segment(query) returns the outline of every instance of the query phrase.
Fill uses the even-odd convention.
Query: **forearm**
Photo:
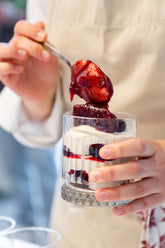
[[[33,101],[25,100],[27,99],[22,100],[22,104],[27,114],[31,120],[43,121],[50,116],[55,100],[55,93],[53,93],[49,96],[51,97],[47,97],[41,101],[35,102],[37,101]]]
[[[12,133],[17,140],[24,145],[34,147],[45,147],[50,146],[56,143],[62,134],[61,125],[62,121],[63,107],[63,100],[61,95],[60,84],[57,90],[56,96],[50,116],[43,121],[38,121],[33,119],[28,116],[21,102],[21,98],[14,93],[8,88],[5,88],[0,95],[0,126],[5,130]],[[7,101],[8,98],[11,101]]]

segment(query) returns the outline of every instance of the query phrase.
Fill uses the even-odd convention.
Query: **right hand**
[[[47,117],[50,113],[52,108],[57,86],[59,76],[60,64],[57,58],[44,49],[41,43],[47,40],[47,35],[45,31],[44,23],[38,22],[34,25],[25,21],[18,21],[15,26],[14,30],[14,34],[12,38],[8,44],[0,43],[0,80],[13,91],[22,98],[22,101],[25,108],[30,117],[32,118],[41,120]]]

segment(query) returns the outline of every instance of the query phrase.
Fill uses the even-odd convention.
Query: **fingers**
[[[6,62],[1,62],[0,65],[0,73],[1,77],[5,76],[11,73],[19,73],[23,71],[23,65],[13,64]]]
[[[39,21],[34,24],[35,26],[40,28],[44,30],[45,28],[45,24],[43,22]]]
[[[113,209],[113,213],[116,215],[123,215],[137,213],[137,212],[146,210],[162,203],[163,202],[163,198],[161,194],[153,194],[146,197],[139,199],[133,201],[123,206],[119,207],[114,207]]]
[[[19,73],[23,71],[23,61],[27,60],[28,54],[25,50],[18,48],[14,47],[4,43],[0,43],[0,73],[1,79],[4,75],[5,76],[12,73]]]
[[[44,42],[46,40],[47,36],[46,32],[44,30],[44,24],[41,22],[39,22],[34,25],[26,21],[22,21],[22,20],[16,23],[14,30],[14,34],[17,36],[25,36],[29,38],[30,39],[40,42]]]
[[[46,51],[43,47],[41,43],[45,41],[47,36],[46,32],[44,30],[44,23],[40,22],[38,22],[34,25],[25,21],[20,21],[15,25],[14,34],[15,34],[9,44],[1,43],[0,44],[0,61],[5,62],[10,62],[9,59],[14,59],[22,61],[28,59],[29,55],[40,60],[45,61],[50,61],[51,57],[51,56],[50,52]],[[2,68],[6,67],[5,74],[8,67],[9,69],[9,66],[3,64],[1,70],[2,72]]]
[[[118,201],[136,199],[141,198],[148,195],[159,192],[159,185],[154,178],[148,178],[133,183],[129,183],[129,184],[116,187],[112,188],[108,188],[100,189],[96,191],[95,196],[98,201]]]
[[[122,142],[110,144],[105,146],[100,149],[99,154],[103,159],[115,159],[125,157],[149,157],[154,155],[156,151],[155,152],[155,148],[151,142],[147,140],[137,139],[130,139]]]
[[[0,60],[11,59],[25,60],[27,58],[28,54],[26,51],[20,48],[17,48],[13,46],[3,43],[0,43]]]
[[[51,56],[51,54],[43,48],[43,46],[39,43],[35,42],[32,40],[25,38],[27,37],[21,36],[17,36],[19,37],[15,37],[15,39],[13,41],[13,45],[16,47],[20,48],[22,50],[26,50],[30,56],[31,56],[38,59],[46,61],[50,60]]]
[[[18,21],[15,26],[14,31],[15,36],[14,37],[11,41],[12,45],[28,52],[29,55],[35,58],[45,61],[49,61],[51,57],[51,54],[43,48],[42,44],[45,40],[46,42],[47,35],[44,29],[44,23],[40,22],[38,22],[35,24],[34,25],[25,21]]]
[[[23,60],[27,59],[29,55],[36,58],[40,59],[44,61],[49,61],[51,57],[51,55],[48,51],[44,50],[43,46],[39,43],[37,42],[42,42],[46,39],[47,35],[44,30],[44,23],[40,22],[38,22],[34,25],[29,23],[25,21],[19,21],[15,26],[15,27],[14,31],[15,35],[9,44],[1,43],[0,44],[0,61],[2,61],[12,59]],[[3,64],[1,68],[5,68],[9,67]]]
[[[140,160],[132,161],[117,165],[113,165],[101,167],[96,169],[91,172],[89,176],[90,180],[96,183],[102,183],[112,181],[116,181],[132,179],[136,179],[150,177],[154,176],[156,172],[155,173],[155,168],[154,163],[152,159],[147,159],[149,160]]]
[[[114,214],[119,215],[135,213],[139,211],[148,209],[164,202],[165,197],[164,188],[164,144],[158,142],[146,140],[136,139],[131,139],[123,142],[107,145],[101,148],[99,153],[102,158],[107,159],[113,159],[134,157],[138,159],[137,160],[125,162],[121,164],[114,165],[108,166],[104,166],[95,170],[91,172],[90,176],[90,180],[98,183],[102,183],[110,181],[117,181],[131,179],[143,179],[132,183],[112,188],[103,188],[96,191],[95,196],[98,201],[111,201],[134,200],[127,204],[121,207],[115,207],[113,210]]]

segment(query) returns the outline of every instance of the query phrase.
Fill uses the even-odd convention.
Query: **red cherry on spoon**
[[[70,85],[70,89],[71,101],[76,93],[78,96],[82,98],[88,103],[99,105],[106,105],[109,101],[113,94],[113,88],[112,84],[110,80],[97,65],[95,65],[92,61],[88,60],[80,60],[75,63],[72,67],[72,80]]]

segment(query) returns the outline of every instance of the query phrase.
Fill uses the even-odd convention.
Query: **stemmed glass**
[[[55,248],[60,247],[60,242],[61,236],[59,232],[55,230],[47,228],[39,227],[22,227],[24,228],[20,228],[12,230],[4,235],[3,235],[2,239],[0,243],[0,248]]]
[[[13,218],[5,216],[0,216],[0,235],[2,235],[12,230],[12,228],[13,230],[16,224],[15,220]]]

